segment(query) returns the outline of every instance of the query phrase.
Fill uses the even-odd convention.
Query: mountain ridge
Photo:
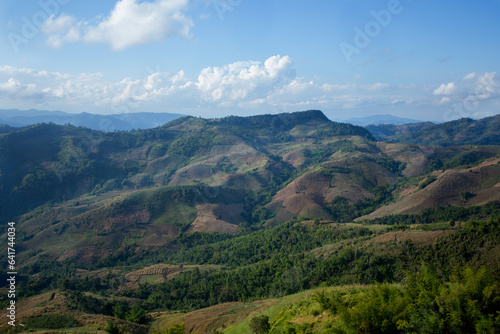
[[[368,126],[366,127],[378,140],[391,142],[408,143],[431,146],[447,146],[473,144],[471,145],[496,145],[500,144],[500,114],[476,120],[469,118],[464,118],[440,124],[423,123],[419,123],[399,126],[395,125],[390,125]]]
[[[41,124],[0,135],[0,176],[2,208],[1,215],[8,220],[17,220],[21,214],[21,230],[30,240],[25,243],[34,249],[44,249],[61,235],[74,241],[46,254],[56,258],[79,260],[89,265],[91,259],[104,259],[125,246],[129,237],[134,236],[138,248],[145,252],[152,247],[166,247],[182,232],[223,233],[236,234],[249,229],[258,229],[279,225],[291,219],[317,218],[347,223],[387,205],[408,190],[395,188],[403,180],[425,177],[436,168],[446,165],[452,168],[466,164],[476,164],[500,154],[495,147],[434,149],[407,144],[376,143],[370,133],[362,127],[330,121],[320,110],[247,117],[232,116],[219,119],[203,119],[185,116],[153,129],[130,132],[103,132],[67,125]],[[455,204],[457,193],[445,188],[442,196],[451,195]],[[107,245],[91,248],[81,239],[82,235],[93,244]],[[477,192],[474,187],[464,187],[464,191]],[[486,188],[496,194],[491,181]],[[433,205],[426,202],[420,209]],[[494,165],[490,173],[497,173]],[[110,244],[103,240],[115,240]]]
[[[146,112],[140,113],[131,113],[104,115],[92,114],[87,112],[83,112],[78,114],[72,114],[60,111],[51,111],[31,109],[31,110],[4,109],[0,111],[0,122],[13,127],[22,127],[34,125],[38,123],[52,123],[60,125],[70,124],[76,126],[80,126],[95,130],[108,132],[117,131],[130,131],[134,129],[147,129],[157,127],[183,116],[182,114],[162,113],[150,113]]]
[[[44,123],[0,133],[0,220],[15,222],[16,268],[19,272],[19,319],[32,330],[50,320],[81,325],[94,332],[97,327],[133,334],[150,329],[167,330],[175,321],[204,322],[199,331],[225,330],[237,320],[217,312],[238,314],[239,302],[280,297],[326,285],[397,283],[404,279],[403,273],[417,270],[418,264],[425,261],[448,277],[464,266],[489,266],[498,278],[498,218],[500,214],[500,145],[423,146],[410,143],[377,142],[364,127],[329,121],[321,111],[207,119],[185,116],[150,130],[104,132],[81,127]],[[297,330],[316,316],[326,321],[307,327],[326,334],[334,318],[324,318],[319,310],[302,310],[303,295],[297,302],[298,317],[287,312],[287,320],[280,316],[271,319],[283,329]],[[248,329],[251,313],[242,312],[245,321],[233,330]],[[6,272],[0,272],[0,279],[7,283]],[[194,311],[206,307],[211,308],[182,314],[174,311]],[[300,327],[290,324],[301,320]]]
[[[363,126],[387,124],[402,125],[414,123],[420,123],[423,121],[414,119],[395,116],[390,114],[382,114],[380,115],[374,115],[363,117],[355,117],[343,120],[335,119],[336,121],[340,121],[349,123],[355,125]]]

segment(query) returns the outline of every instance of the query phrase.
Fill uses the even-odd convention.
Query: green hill
[[[216,312],[231,312],[226,303],[239,303],[278,298],[323,286],[402,282],[406,271],[415,272],[422,262],[435,267],[441,280],[467,265],[478,271],[483,266],[499,273],[497,223],[500,212],[500,145],[472,145],[462,138],[462,146],[430,147],[407,143],[377,142],[367,130],[361,127],[329,121],[319,110],[294,113],[215,119],[183,117],[158,128],[140,131],[105,133],[77,127],[41,124],[0,134],[0,214],[2,221],[16,221],[16,258],[19,271],[19,298],[28,305],[49,291],[60,291],[62,312],[88,327],[91,312],[102,330],[108,320],[116,322],[124,332],[150,325],[157,312],[190,311],[198,318],[202,308],[215,307]],[[233,325],[248,318],[268,302],[263,302],[247,308],[238,304],[243,318],[228,316]],[[42,308],[38,314],[22,310],[26,318],[57,311]],[[335,318],[319,310],[332,325]],[[485,127],[491,132],[496,123]]]
[[[379,140],[401,143],[409,143],[430,146],[445,146],[468,145],[500,145],[500,115],[489,117],[477,120],[465,118],[440,124],[433,125],[432,123],[420,123],[404,125],[374,125],[365,127]]]

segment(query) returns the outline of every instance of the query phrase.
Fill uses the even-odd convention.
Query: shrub
[[[253,334],[265,334],[269,332],[270,328],[269,317],[264,315],[263,315],[261,316],[256,316],[251,319],[250,324],[250,328]]]
[[[419,189],[423,189],[427,186],[433,182],[437,179],[435,175],[430,175],[427,179],[418,186]]]
[[[77,327],[81,327],[81,325],[75,318],[71,316],[59,315],[54,315],[44,315],[27,319],[25,322],[26,326],[33,328],[46,329],[56,329]]]

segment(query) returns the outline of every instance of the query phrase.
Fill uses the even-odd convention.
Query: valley
[[[377,131],[369,132],[371,128],[330,121],[320,110],[245,117],[231,116],[214,120],[185,116],[153,129],[105,132],[75,126],[46,123],[3,131],[0,137],[0,216],[3,222],[16,221],[16,247],[19,276],[18,319],[29,331],[127,333],[250,333],[250,323],[254,317],[267,316],[270,333],[348,333],[357,322],[347,316],[358,297],[385,289],[397,300],[406,298],[409,277],[426,276],[453,299],[445,284],[451,280],[460,289],[470,283],[466,278],[479,275],[492,296],[500,296],[498,285],[500,266],[500,136],[497,117],[477,121],[461,120],[436,125],[378,126]],[[463,320],[463,326],[484,326],[494,331],[500,324],[490,311],[499,305],[498,300],[467,296],[485,305],[474,319]],[[393,309],[400,322],[394,325],[411,332],[418,323],[411,310]],[[440,298],[434,291],[427,303]],[[443,320],[444,331],[454,325]],[[452,314],[451,308],[435,314]],[[3,326],[2,334],[13,330]]]

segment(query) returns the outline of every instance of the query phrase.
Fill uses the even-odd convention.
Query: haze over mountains
[[[413,119],[398,117],[393,115],[387,114],[382,115],[374,115],[362,117],[343,119],[334,118],[333,121],[349,123],[355,125],[363,126],[372,125],[390,124],[397,125],[401,125],[415,123],[421,123],[422,121],[417,120]]]
[[[145,112],[137,113],[127,113],[108,115],[91,114],[85,112],[78,114],[72,114],[60,111],[33,110],[0,109],[0,124],[8,125],[12,127],[19,127],[37,124],[38,123],[52,123],[60,125],[70,124],[76,126],[81,126],[95,130],[106,131],[129,131],[133,129],[147,129],[157,127],[176,119],[186,115],[167,113],[149,113]],[[389,115],[371,115],[373,116],[345,119],[345,120],[334,118],[333,121],[348,123],[361,126],[372,125],[389,124],[400,125],[420,122],[421,121]]]
[[[373,134],[377,140],[384,141],[406,143],[413,143],[421,145],[434,146],[448,146],[472,144],[481,145],[496,145],[500,136],[500,115],[498,115],[477,120],[465,118],[440,124],[435,124],[428,122],[400,125],[386,124],[365,126],[365,128]]]
[[[137,113],[127,113],[107,115],[92,114],[84,112],[79,114],[72,114],[60,111],[33,110],[0,109],[0,124],[8,125],[12,127],[18,127],[32,125],[39,123],[52,123],[60,125],[70,124],[76,126],[83,126],[94,130],[107,131],[129,131],[133,129],[148,129],[160,126],[185,115],[168,113],[149,113],[145,112]],[[364,117],[344,119],[333,118],[332,121],[347,123],[361,126],[387,124],[401,125],[422,122],[417,120],[399,117],[385,114],[387,115],[375,115]]]
[[[336,122],[347,123],[364,127],[379,141],[410,143],[415,143],[423,145],[432,145],[449,146],[461,143],[481,144],[486,145],[494,141],[500,134],[497,130],[500,122],[500,116],[493,116],[478,120],[474,120],[469,118],[438,124],[385,114],[341,120],[342,119],[332,119]],[[60,111],[33,110],[0,109],[0,133],[5,133],[14,130],[18,127],[23,127],[43,123],[51,123],[59,125],[71,124],[71,125],[105,132],[138,130],[155,128],[186,115],[167,113],[128,113],[109,115],[90,114],[90,113],[71,114]]]
[[[148,113],[144,112],[138,113],[128,113],[109,115],[104,115],[92,114],[84,112],[79,114],[71,114],[60,111],[28,110],[5,109],[0,111],[0,124],[4,124],[13,127],[22,127],[42,123],[53,123],[59,125],[70,124],[79,127],[79,126],[87,128],[106,132],[119,131],[129,131],[133,129],[148,129],[160,126],[178,118],[184,116],[180,114],[164,113]]]

